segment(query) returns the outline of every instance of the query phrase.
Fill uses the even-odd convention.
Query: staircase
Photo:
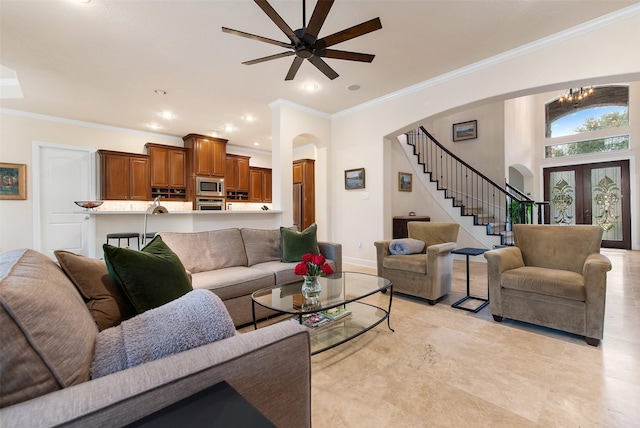
[[[429,180],[437,184],[437,189],[443,191],[444,198],[452,201],[454,207],[460,207],[460,216],[472,216],[474,225],[485,229],[487,235],[500,237],[501,245],[513,245],[511,231],[511,223],[533,223],[534,207],[538,206],[538,224],[543,222],[543,208],[547,203],[534,201],[516,189],[507,184],[503,187],[497,184],[456,156],[443,146],[423,127],[407,133],[407,144],[413,147],[413,153],[416,157],[418,164],[422,165],[424,173],[429,174]]]

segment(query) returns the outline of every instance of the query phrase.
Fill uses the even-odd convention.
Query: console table
[[[476,313],[485,307],[489,302],[488,294],[486,298],[478,297],[470,295],[470,273],[469,256],[477,256],[485,253],[489,249],[479,248],[471,248],[467,247],[467,248],[456,249],[451,251],[452,254],[461,254],[466,256],[466,296],[452,304],[451,306],[458,309],[461,309]],[[475,300],[483,302],[478,307],[472,308],[463,306],[461,305],[469,300]]]
[[[411,221],[423,221],[430,222],[430,216],[394,216],[393,219],[393,239],[399,239],[408,237],[407,223]]]

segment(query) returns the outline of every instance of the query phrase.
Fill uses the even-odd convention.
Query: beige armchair
[[[459,227],[458,223],[420,222],[407,222],[408,232],[408,237],[425,242],[425,248],[421,254],[399,255],[391,255],[389,251],[390,240],[374,242],[377,252],[377,275],[390,280],[393,284],[394,291],[426,299],[430,305],[434,305],[438,299],[448,294],[451,289],[453,257],[451,251],[456,248],[456,244]]]
[[[515,246],[493,250],[483,254],[488,262],[488,279],[491,310],[494,320],[500,322],[505,318],[509,318],[585,336],[587,344],[597,346],[603,337],[606,285],[606,272],[612,269],[609,259],[599,253],[603,231],[599,226],[585,225],[568,226],[552,225],[513,225]]]

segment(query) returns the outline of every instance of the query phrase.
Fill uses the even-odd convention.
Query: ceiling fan
[[[310,62],[331,80],[339,76],[321,57],[371,63],[376,55],[330,49],[328,47],[383,28],[380,19],[376,18],[370,20],[319,39],[317,37],[320,30],[335,0],[318,0],[308,25],[306,25],[306,0],[302,0],[303,14],[302,27],[294,31],[281,17],[266,0],[253,0],[282,31],[289,39],[288,43],[228,28],[222,27],[223,32],[236,35],[290,49],[289,51],[244,62],[242,64],[251,65],[267,61],[296,55],[284,80],[293,80],[302,63],[306,58]]]

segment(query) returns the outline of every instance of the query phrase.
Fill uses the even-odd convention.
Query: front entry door
[[[603,236],[602,247],[610,248],[631,249],[630,177],[629,172],[629,160],[548,168],[544,168],[544,200],[550,201],[550,208],[547,212],[545,222],[549,224],[590,224],[599,225],[603,230]]]

